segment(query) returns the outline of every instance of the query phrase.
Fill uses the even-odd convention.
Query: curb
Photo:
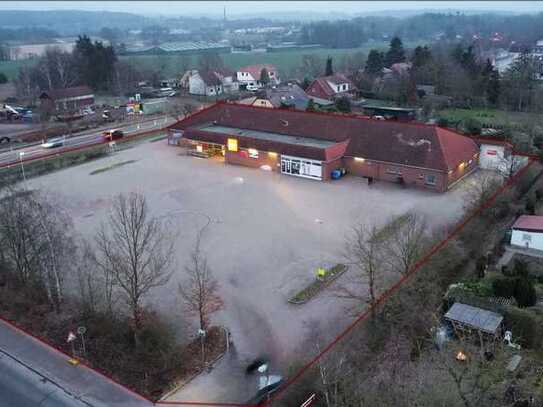
[[[294,305],[302,305],[308,302],[319,295],[321,291],[328,287],[331,284],[338,278],[342,275],[350,268],[346,264],[344,270],[340,272],[335,275],[330,279],[324,283],[324,284],[314,295],[309,297],[306,299],[297,301],[292,298],[288,298],[287,302]]]

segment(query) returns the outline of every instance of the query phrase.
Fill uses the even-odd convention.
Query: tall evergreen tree
[[[396,63],[404,62],[406,60],[405,55],[405,51],[401,39],[398,37],[393,37],[390,43],[390,47],[385,56],[385,60],[384,62],[386,67],[390,67],[392,65]]]
[[[500,86],[500,79],[498,71],[494,68],[489,77],[487,84],[486,94],[487,96],[487,101],[491,104],[495,106],[498,104],[499,99],[501,91]]]
[[[420,68],[426,65],[432,60],[432,56],[430,48],[428,46],[420,47],[422,46],[417,46],[414,51],[412,59],[413,67],[414,68]]]
[[[326,76],[330,76],[334,74],[333,69],[332,62],[333,62],[331,57],[328,57],[326,62],[325,75]]]
[[[380,75],[384,66],[383,54],[377,50],[372,49],[369,54],[366,63],[365,69],[365,73],[374,76]]]

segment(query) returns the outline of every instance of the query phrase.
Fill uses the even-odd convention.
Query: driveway
[[[401,188],[397,185],[378,183],[368,186],[361,179],[348,176],[333,182],[320,182],[181,155],[181,150],[163,142],[146,142],[110,157],[30,180],[31,186],[60,194],[68,206],[78,232],[90,237],[104,218],[114,195],[120,192],[140,191],[145,193],[153,213],[167,219],[176,232],[176,272],[168,284],[155,290],[148,303],[169,317],[181,341],[196,335],[196,327],[185,322],[195,322],[181,309],[177,287],[185,278],[184,268],[198,230],[210,221],[202,243],[210,265],[220,285],[220,293],[225,303],[225,308],[214,316],[214,321],[230,328],[237,354],[226,359],[210,374],[200,377],[171,397],[176,400],[193,399],[203,401],[243,402],[247,400],[245,391],[244,366],[255,357],[265,354],[271,358],[273,369],[283,372],[296,354],[296,350],[305,339],[307,322],[315,318],[330,323],[339,331],[349,320],[344,311],[345,304],[326,292],[303,306],[288,305],[287,299],[314,279],[315,269],[320,264],[334,264],[341,261],[345,237],[356,223],[382,225],[392,217],[412,210],[426,215],[431,226],[437,228],[454,221],[461,215],[466,190],[461,185],[445,194]],[[92,171],[114,162],[134,160],[132,164],[91,176]]]

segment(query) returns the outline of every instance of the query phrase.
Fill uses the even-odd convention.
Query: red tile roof
[[[256,65],[246,66],[239,69],[239,72],[246,72],[250,73],[254,80],[260,80],[261,72],[264,67],[268,72],[277,72],[277,68],[274,66],[270,64],[258,64]]]
[[[521,215],[516,221],[512,227],[514,229],[518,229],[538,231],[543,231],[543,216],[539,216]]]
[[[300,137],[307,137],[338,142],[349,141],[344,155],[442,171],[455,170],[460,163],[469,161],[479,150],[474,141],[467,137],[435,126],[375,120],[351,115],[339,115],[267,108],[226,103],[218,103],[191,116],[171,126],[171,128],[185,129],[188,138],[195,137],[199,140],[212,142],[215,135],[194,129],[194,126],[215,122],[222,125],[245,129],[265,131]],[[296,155],[290,151],[283,153]]]
[[[323,98],[329,98],[342,93],[346,93],[356,89],[352,81],[348,79],[345,75],[339,73],[329,76],[321,77],[317,78],[311,83],[306,92],[311,95]],[[330,86],[329,83],[337,85],[346,83],[349,84],[349,91],[345,91],[339,92],[335,89]]]

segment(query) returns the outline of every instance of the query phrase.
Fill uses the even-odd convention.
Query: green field
[[[514,112],[495,109],[459,109],[451,108],[442,110],[438,114],[438,115],[452,122],[456,122],[463,121],[470,118],[479,121],[483,127],[489,127],[520,126],[518,127],[530,125],[536,123],[543,126],[543,116],[539,114],[534,113]]]
[[[300,66],[303,55],[315,55],[319,57],[323,60],[329,56],[334,59],[334,64],[338,69],[344,56],[351,55],[362,51],[366,56],[371,48],[386,49],[389,44],[384,43],[376,43],[358,48],[352,49],[342,49],[320,48],[301,50],[293,50],[269,53],[264,52],[238,53],[220,54],[227,68],[234,70],[246,65],[261,63],[267,63],[275,65],[283,74],[289,75],[292,70]],[[128,61],[138,68],[160,70],[163,77],[170,77],[181,74],[179,65],[181,58],[177,55],[163,55],[159,56],[149,55],[139,55],[137,56],[124,56],[120,57],[121,60]],[[34,64],[37,60],[28,60],[24,61],[0,61],[0,71],[6,74],[10,80],[16,78],[19,67],[28,64]],[[191,69],[197,68],[199,56],[196,55],[191,57]],[[409,48],[418,45],[417,43],[408,43],[404,45]]]

